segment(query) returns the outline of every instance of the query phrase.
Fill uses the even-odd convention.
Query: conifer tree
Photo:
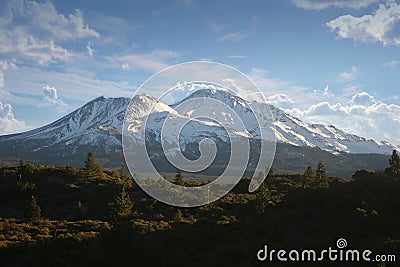
[[[25,175],[30,175],[34,173],[34,166],[28,161],[24,166],[23,164],[22,171]]]
[[[131,199],[129,195],[126,191],[124,187],[123,186],[122,190],[113,202],[109,203],[109,205],[111,210],[110,215],[111,220],[115,222],[125,222],[132,218],[133,214],[132,210],[134,206],[134,204]]]
[[[320,187],[329,187],[328,179],[324,165],[323,165],[322,161],[320,161],[317,167],[316,174],[317,182]]]
[[[100,173],[102,168],[99,162],[98,162],[94,159],[94,155],[93,152],[90,151],[87,156],[87,160],[85,162],[85,167],[88,174],[95,174]]]
[[[303,175],[303,179],[302,186],[304,189],[308,183],[309,184],[313,186],[316,184],[315,181],[315,175],[313,170],[311,166],[308,166]]]
[[[257,213],[264,213],[267,207],[268,206],[273,204],[271,200],[271,195],[269,190],[268,187],[264,181],[257,190],[256,195],[255,204],[255,208]]]
[[[175,176],[174,183],[178,185],[184,185],[183,177],[182,173],[180,169],[177,169],[177,172]]]
[[[395,174],[400,174],[400,159],[399,155],[398,155],[396,150],[393,150],[391,157],[389,160],[389,165],[390,165],[389,169],[390,173]]]
[[[87,156],[87,160],[85,162],[85,168],[89,171],[90,171],[95,169],[95,163],[94,156],[93,152],[89,151],[91,152],[88,152]]]
[[[129,177],[127,171],[127,169],[125,165],[124,164],[121,168],[120,173],[120,178],[123,179],[128,179]]]
[[[36,198],[33,196],[31,196],[31,199],[27,207],[26,214],[27,219],[32,222],[39,221],[41,217],[41,209],[37,203]]]

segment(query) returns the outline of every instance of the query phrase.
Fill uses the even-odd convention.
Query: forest
[[[322,262],[260,262],[255,255],[265,244],[276,249],[323,249],[335,245],[338,238],[345,238],[350,248],[369,249],[378,254],[387,255],[396,255],[397,262],[355,262],[341,263],[325,261],[322,266],[398,266],[400,259],[400,159],[394,150],[388,162],[388,168],[383,172],[360,170],[355,172],[351,180],[330,176],[321,161],[317,166],[306,166],[301,174],[281,174],[269,172],[264,182],[255,193],[248,193],[249,178],[243,177],[233,190],[218,201],[196,208],[178,208],[163,204],[149,196],[138,187],[123,165],[120,169],[104,169],[90,151],[83,168],[37,165],[21,160],[17,165],[3,164],[0,170],[0,266],[9,266],[217,266],[321,266]],[[185,174],[178,170],[172,182],[186,186],[198,185],[202,183],[185,180]]]

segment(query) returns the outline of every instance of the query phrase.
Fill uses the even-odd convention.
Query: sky
[[[16,133],[48,124],[101,95],[112,97],[132,97],[138,87],[158,71],[175,64],[197,60],[209,60],[232,66],[249,76],[258,86],[270,103],[307,122],[328,124],[369,139],[384,140],[400,145],[400,0],[308,0],[238,1],[183,0],[169,1],[98,1],[92,0],[68,1],[56,0],[52,1],[2,0],[0,4],[0,134]]]

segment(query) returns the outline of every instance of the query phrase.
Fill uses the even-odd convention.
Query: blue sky
[[[0,2],[0,134],[13,133],[40,126],[53,121],[100,95],[113,96],[132,96],[137,87],[153,74],[167,66],[193,60],[210,60],[230,65],[246,74],[255,81],[271,103],[306,121],[330,124],[365,137],[400,144],[400,19],[400,2],[392,0],[384,1],[373,0],[355,1],[329,0],[221,1],[203,1],[189,0],[167,1],[35,1],[13,0]]]

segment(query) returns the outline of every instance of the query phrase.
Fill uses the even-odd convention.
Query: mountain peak
[[[195,98],[211,98],[222,102],[232,107],[238,105],[242,106],[243,107],[248,107],[250,103],[246,101],[240,97],[231,92],[227,90],[207,89],[199,89],[201,90],[197,90],[187,97],[180,101],[172,105],[171,106],[171,107],[175,107],[187,101],[188,100]]]
[[[100,102],[104,101],[105,100],[109,98],[103,95],[101,96],[100,96],[88,102],[87,104],[91,103]]]

